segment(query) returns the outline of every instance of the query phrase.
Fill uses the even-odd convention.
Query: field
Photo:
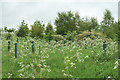
[[[107,46],[105,50],[103,50],[103,41],[102,39],[98,39],[92,40],[88,38],[87,38],[83,41],[66,41],[68,42],[58,41],[59,42],[54,41],[48,42],[44,40],[28,38],[27,40],[23,39],[19,39],[17,43],[17,58],[15,58],[15,49],[16,37],[13,37],[12,41],[11,39],[10,50],[9,52],[8,50],[8,40],[6,40],[3,36],[2,43],[2,78],[117,78],[118,76],[118,53],[117,42],[111,41],[113,40],[107,40],[106,38],[106,42]],[[34,41],[34,52],[32,52],[32,45],[31,41]],[[39,45],[40,47],[40,53],[39,50]]]

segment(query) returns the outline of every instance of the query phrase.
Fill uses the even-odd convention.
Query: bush
[[[53,39],[56,41],[65,40],[65,38],[61,35],[53,35]]]
[[[13,36],[9,33],[6,33],[5,36],[6,40],[10,40],[12,37]]]
[[[101,33],[98,33],[94,31],[88,32],[90,31],[86,31],[82,32],[82,33],[75,36],[75,39],[78,40],[83,40],[84,38],[88,38],[89,37],[91,39],[102,38],[106,37]]]
[[[72,40],[73,42],[75,35],[77,35],[77,32],[75,31],[70,32],[72,31],[68,31],[65,36],[66,40]]]
[[[44,35],[44,38],[49,41],[53,40],[53,38],[52,33],[48,33],[47,35]]]

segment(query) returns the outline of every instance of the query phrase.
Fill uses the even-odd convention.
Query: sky
[[[32,25],[36,20],[43,21],[43,23],[47,24],[49,22],[54,25],[54,20],[56,19],[58,11],[59,12],[66,11],[70,11],[70,9],[73,13],[78,12],[81,17],[94,17],[98,19],[98,22],[100,22],[102,21],[105,10],[105,9],[109,9],[111,11],[112,15],[115,19],[116,21],[118,18],[118,0],[0,0],[0,26],[4,27],[5,26],[9,28],[18,28],[22,20],[26,20],[24,21],[29,25],[29,29],[31,24]]]

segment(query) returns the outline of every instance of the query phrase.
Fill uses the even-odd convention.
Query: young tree
[[[89,30],[91,29],[90,24],[91,24],[89,19],[86,17],[87,18],[83,18],[79,20],[78,24],[78,28],[77,33],[81,33],[82,31]]]
[[[101,23],[101,27],[104,33],[105,31],[106,33],[106,31],[110,26],[113,22],[114,24],[114,18],[113,18],[111,13],[107,8],[106,11],[104,13],[103,21]]]
[[[77,18],[75,18],[79,16],[78,15],[74,16],[76,15],[74,14],[70,11],[66,12],[62,12],[60,13],[59,11],[58,16],[55,20],[56,30],[57,35],[58,34],[65,35],[66,32],[71,31],[77,30],[77,24],[76,26]]]
[[[24,37],[28,35],[29,31],[28,25],[24,22],[24,19],[21,23],[21,25],[19,27],[17,34],[18,37]]]
[[[53,26],[52,26],[49,22],[46,27],[45,33],[47,36],[50,32],[52,35],[54,32]]]
[[[113,23],[111,24],[109,29],[107,29],[107,31],[105,33],[107,37],[112,39],[117,40],[118,38],[119,33],[118,35],[119,29],[118,22]]]
[[[98,22],[96,18],[92,17],[90,20],[89,31],[91,31],[91,29],[96,29],[98,25]]]
[[[37,20],[37,22],[36,20],[32,26],[31,24],[32,29],[31,27],[31,37],[34,37],[32,38],[37,37],[42,38],[44,34],[44,27],[45,25],[41,23],[41,22]]]
[[[46,27],[45,34],[46,34],[45,38],[50,41],[54,38],[53,37],[52,35],[54,34],[54,30],[52,25],[49,23],[48,23]]]
[[[110,11],[106,9],[105,13],[104,14],[103,21],[101,22],[101,26],[100,27],[102,32],[109,38],[116,40],[118,39],[118,34],[119,36],[118,31],[119,33],[119,28],[118,24],[119,22],[114,21],[114,16],[113,18]]]

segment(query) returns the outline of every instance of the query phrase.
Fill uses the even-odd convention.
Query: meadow
[[[107,39],[104,40],[99,38],[93,40],[89,38],[85,38],[85,40],[77,41],[65,41],[67,42],[61,41],[63,40],[57,42],[53,40],[49,42],[44,40],[32,38],[27,38],[27,40],[18,38],[18,42],[16,41],[17,37],[13,37],[10,43],[10,51],[8,51],[8,40],[6,40],[3,36],[2,41],[2,78],[117,78],[118,76],[118,46],[116,41],[114,41]],[[15,58],[15,43],[17,43],[17,58]],[[106,41],[107,46],[104,51],[103,49],[103,42]],[[34,52],[32,52],[32,45],[31,41],[34,41]],[[40,45],[40,50],[39,48]]]

